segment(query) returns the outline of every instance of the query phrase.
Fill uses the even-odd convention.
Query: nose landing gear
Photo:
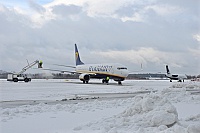
[[[118,81],[118,85],[122,85],[122,82],[120,81]]]

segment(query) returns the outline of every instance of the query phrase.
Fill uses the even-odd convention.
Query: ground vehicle
[[[38,68],[42,68],[42,61],[39,61],[37,60],[35,61],[30,64],[28,62],[28,65],[23,68],[22,71],[21,71],[18,73],[9,73],[7,76],[7,81],[11,81],[16,82],[21,81],[28,82],[32,81],[30,80],[32,79],[25,74],[23,74],[24,72],[33,66],[37,64],[38,64]]]
[[[27,77],[27,75],[21,74],[14,74],[10,73],[9,75],[8,73],[7,81],[12,81],[16,82],[21,81],[27,82],[31,81],[31,78]]]

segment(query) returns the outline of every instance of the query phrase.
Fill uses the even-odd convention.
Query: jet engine
[[[88,74],[81,74],[79,77],[80,80],[84,82],[82,83],[88,83],[90,79],[90,75]]]
[[[115,78],[112,80],[117,81],[124,81],[124,78]]]

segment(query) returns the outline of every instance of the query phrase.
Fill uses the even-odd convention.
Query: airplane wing
[[[72,68],[77,68],[74,66],[70,66],[57,64],[52,64],[52,65],[65,67]]]
[[[77,74],[81,74],[75,71],[61,70],[57,69],[43,68],[39,70],[41,70],[55,71],[59,72],[64,73],[67,72],[65,73]],[[57,64],[48,64],[51,65],[58,66],[70,68],[77,68],[74,66],[63,65]]]
[[[70,71],[64,70],[53,69],[45,68],[40,69],[42,68],[39,69],[42,70],[46,70],[51,71],[55,71],[63,73],[67,72],[65,73],[78,74],[83,74],[83,72]],[[96,73],[88,72],[84,74],[93,75],[98,75]],[[35,69],[37,69],[36,67]]]
[[[77,74],[81,74],[75,71],[71,71],[63,70],[53,69],[45,68],[41,68],[43,69],[39,69],[42,70],[55,71],[63,73],[67,72],[65,73]],[[35,69],[37,69],[36,67]]]

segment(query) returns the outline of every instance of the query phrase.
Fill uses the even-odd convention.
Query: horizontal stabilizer
[[[72,68],[77,68],[75,66],[71,66],[63,65],[56,64],[52,64],[52,65],[65,67]]]

